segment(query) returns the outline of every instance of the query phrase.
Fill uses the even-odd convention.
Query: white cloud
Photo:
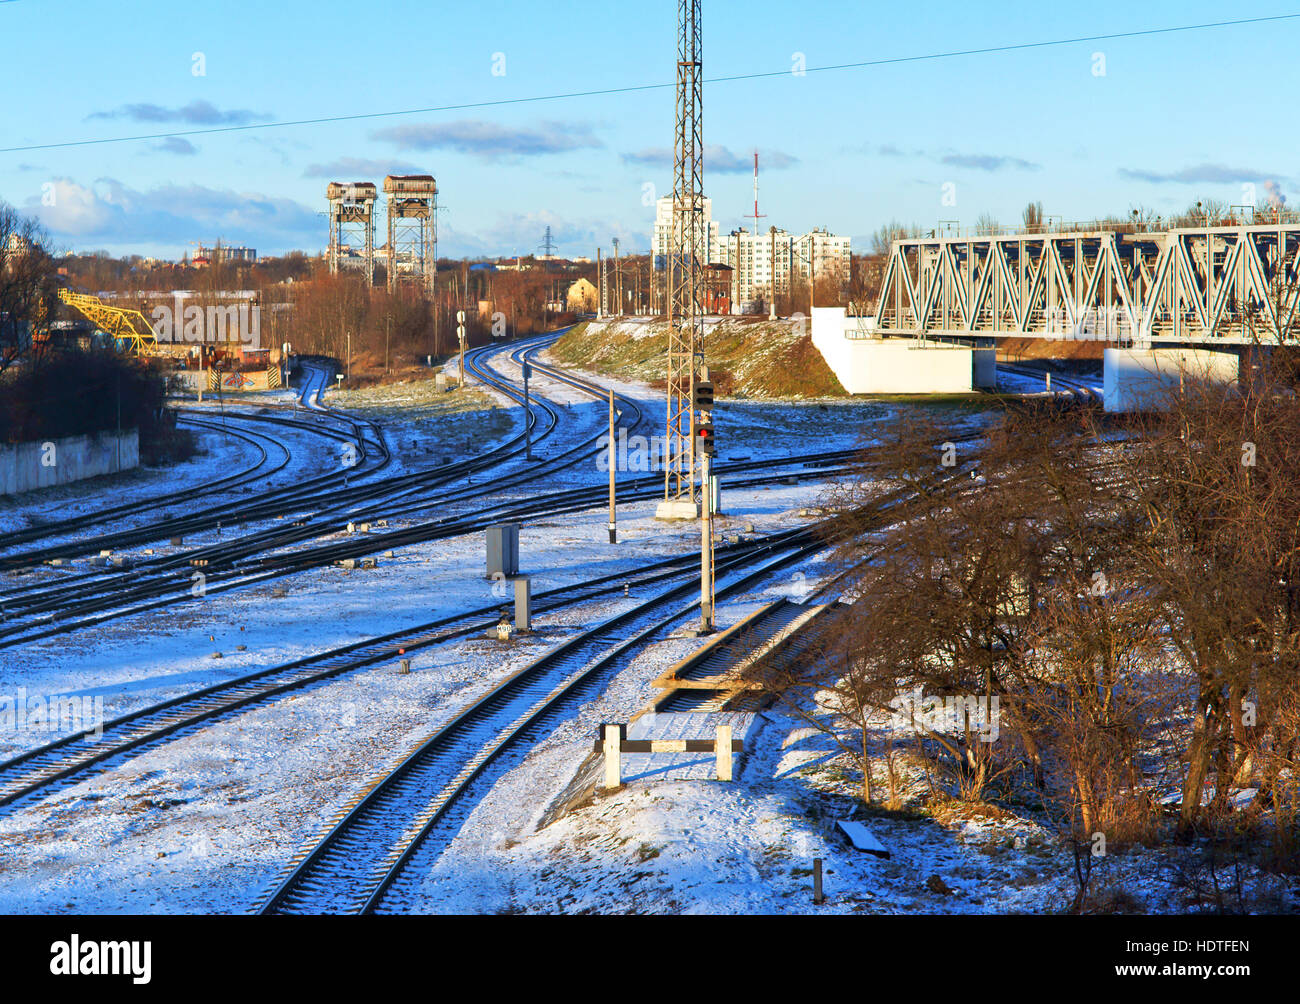
[[[160,185],[144,191],[135,190],[112,178],[100,178],[88,186],[66,177],[53,179],[53,205],[44,205],[40,196],[31,196],[22,208],[38,218],[55,239],[81,246],[90,243],[128,247],[169,244],[180,250],[192,239],[210,241],[220,237],[231,243],[244,242],[269,250],[293,247],[316,247],[324,241],[325,227],[312,210],[291,199],[256,193],[210,188],[199,185]]]
[[[446,123],[428,123],[397,126],[371,132],[371,139],[389,142],[402,150],[434,150],[441,149],[471,154],[487,160],[567,152],[585,148],[597,148],[603,145],[587,123],[539,122],[540,128],[515,127],[481,120],[460,120]]]
[[[703,159],[705,173],[739,174],[753,171],[753,151],[739,154],[721,145],[706,143]],[[626,164],[669,169],[673,167],[673,153],[669,148],[653,147],[621,155],[622,161]],[[799,163],[798,158],[782,151],[759,150],[760,168],[765,169],[783,169],[792,167]]]

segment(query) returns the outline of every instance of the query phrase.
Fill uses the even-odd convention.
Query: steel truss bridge
[[[1134,227],[1055,230],[1050,232],[898,239],[893,242],[876,312],[876,331],[885,335],[1030,337],[1107,340],[1124,344],[1167,343],[1249,344],[1298,342],[1297,301],[1300,290],[1300,222],[1241,225],[1214,225],[1143,232]]]

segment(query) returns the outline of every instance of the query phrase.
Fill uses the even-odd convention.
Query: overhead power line
[[[671,89],[676,86],[675,82],[645,84],[432,106],[421,108],[318,117],[277,122],[250,123],[185,130],[29,145],[0,148],[0,154],[181,137],[251,131],[489,108]],[[1045,40],[852,62],[803,68],[803,74],[821,73],[1062,46],[1081,43],[1117,40],[1275,22],[1300,18],[1300,12],[1286,14]],[[714,84],[791,76],[791,69],[786,69],[705,78],[703,83]]]

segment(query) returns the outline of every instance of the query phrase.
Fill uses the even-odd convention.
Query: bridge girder
[[[876,309],[877,330],[884,334],[927,336],[1010,336],[1103,340],[1134,343],[1181,342],[1216,344],[1300,343],[1300,222],[1259,225],[1206,227],[1130,233],[1113,230],[1084,230],[980,236],[942,236],[894,240]]]

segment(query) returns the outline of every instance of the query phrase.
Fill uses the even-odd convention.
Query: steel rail
[[[627,652],[689,613],[696,602],[658,615],[660,609],[694,593],[697,584],[688,581],[574,636],[514,673],[468,705],[409,753],[399,764],[367,785],[327,824],[325,833],[298,853],[259,908],[260,913],[313,912],[312,896],[327,896],[336,907],[341,901],[347,912],[371,912],[453,802],[480,773],[530,726]],[[777,551],[775,558],[719,588],[719,595],[731,595],[823,545],[813,541]],[[753,563],[750,557],[718,563],[722,576]],[[393,832],[391,816],[398,816],[400,837],[396,844],[381,842],[385,832]],[[412,787],[423,806],[413,814],[401,804],[412,799]],[[340,880],[352,887],[340,891]]]
[[[201,725],[292,691],[439,644],[485,631],[497,623],[501,602],[366,639],[212,685],[137,710],[106,722],[98,729],[85,729],[15,756],[0,764],[0,806],[10,804],[74,777],[103,762],[156,743],[180,731]],[[634,572],[613,573],[536,594],[535,612],[543,613],[607,596],[609,585],[620,583],[638,587],[694,573],[695,557],[688,555],[656,561]],[[719,550],[732,560],[805,538],[811,531],[801,528]]]

